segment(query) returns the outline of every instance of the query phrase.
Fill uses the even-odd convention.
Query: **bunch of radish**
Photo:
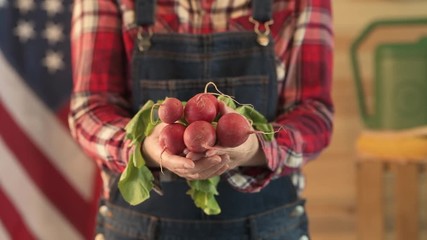
[[[152,131],[159,121],[153,121],[154,110],[157,110],[157,114],[160,121],[166,124],[160,133],[159,140],[164,152],[166,151],[171,154],[185,156],[185,152],[203,153],[208,150],[219,147],[233,148],[243,144],[252,133],[262,133],[265,140],[271,141],[275,132],[272,126],[263,115],[255,110],[253,106],[242,104],[236,107],[237,102],[232,97],[219,92],[214,83],[210,82],[205,86],[204,92],[197,94],[186,102],[182,102],[179,98],[168,97],[155,103],[151,100],[147,101],[126,126],[126,136],[135,147],[133,151],[129,156],[129,161],[119,180],[118,187],[124,199],[132,205],[139,204],[150,197],[150,191],[153,189],[162,194],[161,190],[154,185],[154,177],[150,169],[146,166],[144,158],[140,151],[143,141]],[[222,211],[214,196],[219,194],[216,188],[219,181],[219,176],[215,176],[208,179],[198,180],[188,180],[189,189],[187,193],[193,199],[196,206],[202,209],[208,215],[218,214]],[[235,111],[226,113],[220,104],[231,107]],[[212,93],[208,92],[206,88],[212,84],[218,92]]]
[[[218,100],[212,93],[200,93],[193,96],[185,105],[178,98],[168,97],[158,106],[158,116],[161,121],[167,124],[160,134],[160,143],[164,150],[171,154],[179,155],[183,153],[186,148],[191,152],[202,153],[216,145],[223,147],[237,147],[245,142],[253,131],[250,122],[242,115],[238,113],[229,113],[221,114]]]

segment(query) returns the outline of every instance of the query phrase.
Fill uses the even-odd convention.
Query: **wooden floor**
[[[357,239],[355,167],[356,156],[354,146],[357,138],[363,128],[359,115],[351,66],[349,52],[350,44],[368,23],[375,19],[382,18],[414,16],[425,16],[425,9],[427,9],[427,1],[371,0],[341,0],[333,2],[335,36],[336,37],[333,96],[336,108],[335,127],[331,144],[319,158],[306,165],[305,170],[307,187],[303,194],[307,199],[307,210],[309,215],[312,240],[353,240]],[[369,56],[371,52],[364,52],[361,56]],[[422,239],[426,239],[427,235],[423,233]]]

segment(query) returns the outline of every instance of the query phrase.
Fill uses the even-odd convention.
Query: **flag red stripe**
[[[0,220],[2,220],[2,223],[7,231],[11,239],[22,239],[31,240],[36,239],[32,233],[27,227],[24,221],[15,207],[12,203],[8,198],[1,188],[0,189]]]
[[[88,237],[93,231],[92,220],[88,218],[93,216],[93,204],[85,201],[67,181],[56,168],[55,168],[44,154],[31,140],[15,122],[3,105],[0,102],[0,131],[4,139],[6,144],[13,153],[31,178],[38,187],[55,206],[83,236]]]
[[[69,127],[68,122],[68,114],[70,110],[70,101],[66,101],[63,105],[56,110],[56,116],[61,123],[67,128]]]

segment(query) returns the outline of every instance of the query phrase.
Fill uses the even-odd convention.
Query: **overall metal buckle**
[[[151,38],[153,33],[151,28],[143,28],[141,27],[138,32],[137,35],[137,45],[140,52],[142,52],[149,49],[151,46]]]
[[[250,17],[249,20],[250,22],[254,24],[254,31],[257,35],[257,42],[262,46],[268,46],[270,41],[269,36],[270,32],[270,25],[271,25],[275,22],[272,20],[270,20],[266,22],[262,23],[264,27],[264,31],[261,31],[260,26],[261,23],[253,18],[254,17]]]

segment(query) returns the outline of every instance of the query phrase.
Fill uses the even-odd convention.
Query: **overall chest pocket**
[[[241,76],[237,77],[232,77],[209,79],[171,79],[159,80],[141,79],[138,81],[139,105],[144,104],[148,99],[155,100],[163,99],[166,97],[175,97],[183,101],[186,101],[193,96],[198,93],[204,92],[205,87],[209,82],[213,82],[221,93],[232,96],[238,104],[251,104],[256,109],[265,115],[268,115],[269,93],[269,80],[268,76]],[[207,90],[209,92],[219,94],[213,86],[209,86]]]

